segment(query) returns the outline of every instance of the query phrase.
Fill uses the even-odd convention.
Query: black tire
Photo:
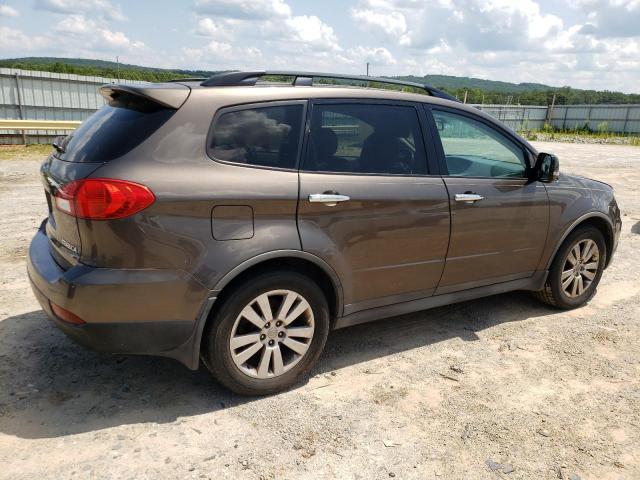
[[[318,285],[307,277],[299,273],[283,271],[260,274],[231,293],[220,307],[205,332],[204,362],[217,380],[235,393],[250,396],[266,395],[282,391],[292,386],[314,366],[324,347],[330,327],[330,316],[326,298]],[[302,295],[309,304],[313,313],[314,329],[308,350],[292,368],[279,376],[266,379],[254,378],[243,372],[233,361],[230,342],[234,324],[239,314],[249,303],[260,295],[273,290],[290,290]]]
[[[560,309],[573,309],[582,306],[592,298],[595,294],[605,266],[607,258],[606,245],[604,237],[600,230],[592,226],[579,227],[569,234],[557,252],[549,272],[544,288],[538,292],[534,292],[534,296],[543,302]],[[583,293],[575,297],[571,297],[564,292],[561,281],[562,271],[568,256],[572,248],[581,241],[590,239],[597,245],[599,252],[599,262],[595,276],[590,285],[585,289]]]

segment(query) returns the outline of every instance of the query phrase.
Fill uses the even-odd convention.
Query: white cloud
[[[426,3],[403,0],[361,0],[357,6],[351,10],[351,16],[361,28],[381,33],[399,45],[408,45],[418,48],[431,48],[444,41],[451,45],[460,44],[472,51],[487,50],[508,50],[536,48],[538,40],[560,30],[564,24],[558,16],[542,13],[538,4],[532,0],[520,0],[516,2],[509,0],[442,0]]]
[[[285,23],[289,28],[288,40],[302,43],[315,49],[326,50],[340,50],[337,38],[332,27],[322,22],[317,16],[296,16],[286,19]]]
[[[17,17],[20,15],[19,11],[12,7],[8,5],[0,5],[0,17]]]
[[[118,52],[124,52],[144,48],[144,43],[140,41],[134,41],[128,38],[123,32],[111,30],[99,22],[87,18],[83,15],[72,15],[67,16],[54,27],[54,32],[63,33],[67,37],[61,37],[75,42],[80,43],[86,48],[87,46],[100,50],[108,50],[112,49]]]
[[[288,4],[281,0],[195,0],[195,8],[198,13],[223,17],[227,18],[246,19],[269,19],[275,17],[287,17],[291,16],[291,9]]]
[[[200,68],[216,70],[241,69],[255,69],[255,63],[262,63],[262,53],[260,49],[252,47],[237,47],[225,42],[220,42],[213,40],[203,47],[196,48],[188,47],[182,49],[182,57],[180,61],[186,68],[191,69]]]
[[[394,65],[397,63],[392,54],[385,47],[370,47],[358,46],[347,51],[348,57],[352,59],[353,63],[360,66],[367,62],[374,66],[387,66]]]
[[[32,51],[46,47],[48,45],[48,41],[45,37],[36,35],[34,36],[26,35],[20,30],[8,27],[0,26],[0,37],[2,40],[0,43],[0,51],[12,52],[19,51]]]
[[[372,8],[371,1],[363,8],[355,8],[351,9],[351,15],[353,19],[363,27],[376,31],[381,31],[390,39],[396,39],[401,44],[409,44],[410,40],[407,35],[407,24],[404,14],[397,10],[386,11]]]
[[[634,37],[640,36],[640,0],[567,0],[570,6],[579,11],[584,12],[588,12],[588,20],[582,33],[591,34],[600,38],[611,38]]]
[[[222,20],[215,21],[211,18],[205,17],[198,20],[195,31],[196,34],[201,36],[217,38],[219,39],[224,38],[229,38],[231,34],[229,30],[233,27],[233,22]]]
[[[35,0],[35,8],[48,11],[55,13],[68,14],[80,14],[93,13],[103,15],[105,18],[113,20],[125,20],[126,18],[122,13],[120,7],[107,0]]]

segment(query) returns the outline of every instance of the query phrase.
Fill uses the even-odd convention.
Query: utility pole
[[[119,83],[119,56],[116,56],[117,70],[117,80]]]
[[[466,90],[465,89],[464,96],[463,104],[466,104],[467,103],[467,99],[468,91]]]
[[[369,74],[369,67],[370,63],[368,62],[366,62],[366,75],[368,78]]]

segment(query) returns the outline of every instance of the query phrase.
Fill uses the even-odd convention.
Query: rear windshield
[[[62,160],[73,162],[92,162],[103,163],[120,157],[139,145],[169,119],[175,110],[162,107],[151,101],[128,94],[122,94],[104,106],[82,123],[80,127],[63,140],[61,147],[65,150],[61,153],[56,152],[56,156]]]

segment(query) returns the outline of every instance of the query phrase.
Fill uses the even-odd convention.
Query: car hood
[[[595,190],[613,191],[613,187],[606,183],[598,180],[571,174],[561,173],[560,177],[558,182],[566,186],[571,187],[585,188]]]

